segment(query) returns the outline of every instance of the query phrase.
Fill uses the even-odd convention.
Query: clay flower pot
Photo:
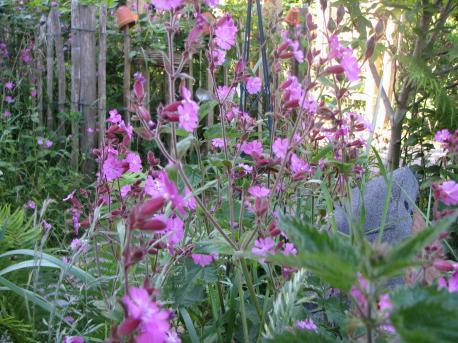
[[[299,8],[291,8],[288,12],[284,20],[287,24],[291,26],[295,26],[299,24],[299,12],[300,12]]]
[[[127,6],[123,5],[117,9],[117,10],[115,14],[117,18],[117,23],[119,28],[121,29],[127,26],[129,26],[134,25],[137,20],[138,20],[138,15],[133,13],[132,12]]]

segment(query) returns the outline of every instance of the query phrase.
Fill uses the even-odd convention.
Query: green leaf
[[[343,342],[336,337],[329,336],[324,334],[306,330],[297,330],[293,332],[285,332],[276,336],[272,340],[268,340],[276,343],[308,343],[306,342],[315,343],[330,343]]]
[[[92,286],[96,283],[96,279],[90,274],[75,266],[68,265],[61,260],[53,256],[49,255],[45,253],[38,252],[28,249],[20,249],[18,250],[12,250],[0,255],[0,258],[11,256],[23,255],[26,256],[33,256],[35,260],[24,261],[22,265],[18,264],[6,268],[0,272],[0,276],[1,275],[14,270],[29,267],[34,267],[38,266],[40,259],[42,266],[59,268],[68,270],[69,273],[78,278],[82,281],[86,283],[92,284]],[[7,269],[11,268],[11,270]]]
[[[436,342],[446,343],[447,342],[458,342],[458,332],[457,328],[458,318],[458,293],[449,293],[446,291],[439,291],[433,288],[425,289],[418,287],[411,289],[400,289],[391,296],[394,308],[390,318],[397,332],[405,342],[419,343]]]
[[[200,341],[199,339],[191,318],[188,312],[185,308],[180,308],[179,310],[181,314],[186,327],[190,337],[192,343],[199,343]]]
[[[355,250],[350,244],[348,238],[342,235],[328,233],[323,231],[319,231],[305,223],[303,223],[294,218],[282,218],[280,226],[287,234],[289,238],[296,246],[299,253],[297,256],[287,255],[276,255],[271,258],[275,261],[290,266],[298,268],[304,267],[311,271],[334,287],[340,288],[344,290],[349,290],[356,280],[358,270],[359,260]]]
[[[211,100],[200,104],[199,107],[199,113],[198,111],[199,117],[199,121],[206,117],[210,112],[214,110],[214,109],[218,104],[218,102],[214,100]]]

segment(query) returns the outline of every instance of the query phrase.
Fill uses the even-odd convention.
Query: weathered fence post
[[[94,160],[91,158],[92,150],[95,146],[96,111],[95,109],[97,97],[96,90],[96,81],[97,83],[96,71],[96,7],[92,5],[79,5],[80,25],[80,33],[81,79],[80,100],[84,121],[83,130],[81,133],[81,146],[82,150],[86,155],[86,159],[83,167],[84,171],[89,172],[94,170],[95,166]]]
[[[81,67],[80,60],[81,51],[80,42],[80,17],[79,13],[78,0],[72,0],[71,5],[71,111],[72,123],[71,121],[72,142],[71,165],[74,170],[78,170],[79,160],[79,139],[80,131],[79,133],[80,91]]]
[[[40,127],[44,125],[44,121],[43,90],[43,83],[44,61],[44,47],[46,40],[46,16],[42,15],[36,34],[37,49],[36,54],[36,75],[37,79],[36,83],[37,101],[37,107],[39,123]]]
[[[98,71],[98,118],[99,122],[98,124],[99,134],[98,143],[99,147],[102,147],[105,133],[106,110],[106,48],[107,50],[106,41],[106,26],[107,6],[105,2],[101,4],[99,16],[99,48]]]
[[[129,28],[127,25],[123,28],[124,40],[124,65],[123,88],[123,93],[124,115],[124,119],[127,125],[130,124],[130,115],[129,111],[130,105],[130,88],[131,86],[130,81],[131,73],[130,50],[131,45],[130,43]]]
[[[53,45],[54,41],[53,36],[53,28],[51,14],[50,12],[47,19],[47,66],[46,70],[47,74],[47,124],[47,128],[48,132],[52,131],[54,126],[53,109],[53,70],[54,66],[53,51]]]
[[[62,34],[61,29],[60,14],[57,8],[53,8],[50,13],[51,17],[52,32],[53,36],[56,55],[57,69],[58,91],[58,109],[60,117],[58,127],[58,131],[59,135],[63,135],[65,132],[65,120],[63,114],[65,111],[65,100],[66,88],[65,71],[64,50]]]

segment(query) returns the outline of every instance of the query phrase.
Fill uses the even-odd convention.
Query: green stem
[[[255,306],[256,310],[256,311],[261,322],[260,323],[260,327],[262,327],[262,313],[254,288],[247,266],[246,260],[241,258],[240,262],[241,262],[242,269],[248,289],[249,292]]]
[[[242,323],[243,330],[244,340],[245,343],[250,343],[249,338],[247,322],[245,307],[244,300],[244,293],[242,285],[242,280],[240,271],[240,267],[236,268],[237,277],[237,281],[240,301],[240,311]]]

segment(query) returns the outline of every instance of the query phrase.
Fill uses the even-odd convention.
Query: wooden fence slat
[[[98,141],[99,147],[102,147],[104,139],[105,131],[106,111],[107,113],[106,104],[106,48],[107,50],[106,41],[106,25],[107,7],[106,3],[102,3],[100,8],[99,19],[99,48],[98,71],[98,119],[99,137]]]
[[[124,65],[123,88],[123,93],[124,115],[124,119],[127,125],[130,124],[130,115],[129,111],[130,105],[131,77],[131,72],[130,49],[131,46],[128,26],[123,28],[124,40]]]
[[[37,44],[36,57],[36,75],[37,79],[36,81],[37,103],[37,107],[39,123],[40,126],[43,126],[44,122],[44,115],[43,92],[44,52],[44,48],[46,40],[46,16],[42,15],[39,26],[36,32],[36,40]]]
[[[48,132],[52,131],[54,126],[53,107],[53,70],[54,66],[53,49],[53,41],[54,43],[53,34],[53,28],[51,16],[51,12],[47,19],[47,41],[46,39],[47,47],[47,69],[46,67],[47,76],[46,74],[47,80],[47,128]]]
[[[55,50],[56,54],[57,74],[58,96],[58,110],[60,115],[59,118],[58,131],[59,135],[64,135],[65,131],[65,121],[63,115],[62,115],[65,111],[65,105],[66,101],[65,97],[66,91],[65,66],[64,55],[64,50],[63,39],[61,29],[60,12],[56,7],[51,10],[51,18],[53,29],[52,29],[54,41]]]
[[[81,147],[83,152],[87,154],[83,169],[87,172],[92,172],[95,168],[95,164],[92,155],[92,150],[95,146],[96,112],[96,81],[97,83],[96,73],[96,7],[92,5],[79,5],[80,15],[80,34],[81,78],[80,100],[84,121],[83,129],[81,133]]]
[[[78,170],[79,160],[79,121],[75,114],[80,113],[80,88],[81,70],[80,57],[81,53],[80,40],[80,16],[78,4],[78,0],[72,0],[71,5],[71,103],[72,121],[71,125],[72,137],[72,144],[71,165],[74,170]]]

